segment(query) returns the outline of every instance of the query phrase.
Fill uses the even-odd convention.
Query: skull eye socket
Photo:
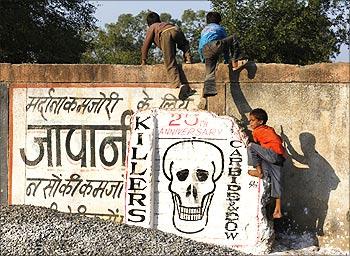
[[[196,171],[196,175],[198,179],[198,180],[202,182],[207,180],[208,179],[208,175],[209,175],[208,171],[200,169],[197,169]]]
[[[181,181],[182,181],[186,180],[189,174],[189,170],[187,169],[183,169],[185,170],[178,171],[176,174],[177,178]]]

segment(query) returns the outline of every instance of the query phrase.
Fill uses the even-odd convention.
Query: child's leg
[[[238,38],[236,34],[233,34],[233,35],[226,38],[221,41],[223,41],[225,45],[224,49],[224,53],[227,55],[231,54],[232,64],[231,62],[233,70],[237,70],[242,68],[248,63],[248,59],[244,55],[241,50],[240,45]]]
[[[227,54],[230,53],[233,60],[236,61],[243,59],[242,53],[241,51],[240,44],[238,38],[236,34],[232,34],[234,35],[229,36],[222,40],[224,42],[225,46],[225,50],[224,50]]]
[[[172,39],[172,30],[170,30],[163,33],[162,33],[160,41],[160,45],[163,52],[164,64],[166,68],[168,74],[172,83],[176,88],[180,87],[181,84],[180,77],[179,73],[175,56],[176,56],[176,45],[174,41]]]
[[[172,35],[173,39],[176,43],[179,50],[183,51],[184,62],[187,63],[192,63],[192,58],[190,50],[190,46],[188,41],[183,33],[180,28],[176,28],[173,32]]]
[[[206,97],[214,96],[217,94],[215,77],[217,60],[215,59],[208,59],[208,57],[205,61],[205,66],[206,74],[204,83],[203,96],[203,97],[207,98]]]
[[[171,58],[171,63],[168,62],[164,49],[164,62],[168,68],[168,64],[170,68],[168,71],[169,74],[174,80],[177,85],[176,87],[180,87],[178,98],[181,100],[185,100],[196,92],[196,90],[192,90],[188,84],[182,84],[176,61],[176,44],[179,49],[183,51],[184,61],[186,63],[192,63],[192,58],[190,50],[190,46],[183,33],[180,28],[177,27],[165,32],[167,34],[164,36],[168,37],[169,42],[164,44],[166,48],[166,45],[171,45],[171,50],[168,54]],[[161,43],[163,40],[163,32],[161,35]]]
[[[253,166],[254,166],[255,170],[248,170],[248,174],[252,176],[261,178],[263,177],[262,164],[262,160],[260,156],[253,150],[252,150],[250,146],[248,146],[248,157],[251,161]]]
[[[269,175],[271,178],[271,197],[276,198],[281,198],[282,188],[281,186],[282,182],[281,171],[282,167],[278,165],[272,164],[265,161],[264,160],[263,165],[265,169],[269,174]]]
[[[223,46],[222,42],[219,39],[218,41],[214,41],[210,43],[209,43],[203,47],[203,55],[205,59],[206,73],[206,78],[205,76],[203,95],[205,97],[215,96],[217,93],[215,78],[216,67],[219,56],[222,52]]]
[[[281,206],[281,200],[280,198],[276,198],[275,201],[275,207],[273,215],[274,220],[275,219],[280,218],[282,217]]]
[[[184,33],[182,32],[180,28],[176,28],[174,31],[173,35],[172,33],[173,39],[176,43],[178,48],[179,49],[183,52],[183,56],[184,62],[188,64],[192,63],[192,56],[190,50],[190,46],[188,41],[185,37]]]
[[[263,178],[263,171],[261,165],[256,165],[255,168],[255,170],[248,170],[248,174],[255,177],[262,178]]]
[[[275,152],[270,149],[264,148],[259,145],[255,143],[250,143],[248,147],[250,151],[253,155],[257,155],[260,158],[272,164],[277,162],[279,160],[279,156]]]
[[[264,166],[266,165],[266,170],[268,171],[271,178],[271,197],[276,198],[276,202],[275,209],[273,214],[273,218],[280,218],[282,217],[281,206],[281,196],[282,192],[281,181],[282,167],[278,165],[272,164],[265,161]]]

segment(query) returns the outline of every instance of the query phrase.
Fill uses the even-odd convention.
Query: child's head
[[[264,110],[260,108],[255,108],[257,109],[253,109],[249,114],[249,122],[252,129],[254,129],[259,126],[262,125],[266,124],[267,120],[268,120],[268,116],[265,110]]]
[[[208,12],[206,16],[206,20],[207,24],[213,23],[220,24],[221,20],[222,20],[221,17],[220,13],[216,12]]]
[[[152,24],[162,22],[160,21],[160,17],[157,13],[153,12],[150,12],[147,16],[147,18],[146,18],[148,26],[151,26]]]

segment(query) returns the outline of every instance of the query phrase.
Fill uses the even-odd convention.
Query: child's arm
[[[141,54],[142,56],[141,61],[141,65],[145,65],[146,63],[148,52],[154,40],[155,33],[154,32],[154,26],[151,26],[148,30],[146,34],[146,36],[143,45],[141,49]]]

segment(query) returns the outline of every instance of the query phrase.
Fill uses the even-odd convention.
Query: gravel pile
[[[117,224],[109,221],[60,212],[42,207],[18,205],[14,206],[0,206],[0,255],[121,255],[125,256],[130,255],[229,255],[247,255],[229,248],[198,242],[154,229],[150,229],[122,224]]]

